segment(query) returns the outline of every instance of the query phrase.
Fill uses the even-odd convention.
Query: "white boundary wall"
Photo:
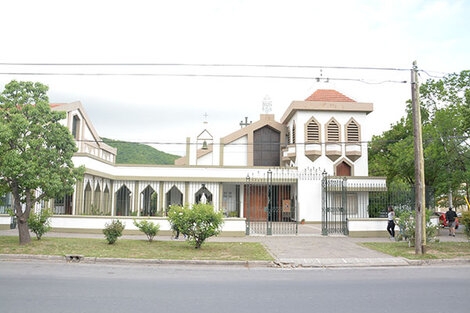
[[[167,218],[161,217],[144,218],[138,217],[124,217],[78,216],[53,216],[51,219],[51,224],[52,228],[69,229],[104,229],[106,223],[109,223],[113,220],[120,220],[125,226],[125,230],[139,230],[133,223],[134,219],[138,221],[147,220],[160,225],[160,231],[167,231],[171,230],[170,224]],[[246,232],[245,219],[243,218],[224,218],[224,224],[222,228],[222,232],[226,231],[237,232]],[[10,222],[8,219],[8,225]]]

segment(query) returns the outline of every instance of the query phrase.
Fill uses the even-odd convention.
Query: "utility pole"
[[[419,97],[419,89],[417,67],[417,62],[414,60],[411,72],[412,109],[413,121],[414,145],[415,171],[415,249],[415,254],[424,254],[426,249],[425,197],[425,184],[424,163],[422,139],[421,116]]]

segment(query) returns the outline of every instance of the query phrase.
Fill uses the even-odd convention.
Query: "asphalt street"
[[[117,265],[96,264],[2,261],[0,265],[0,312],[48,312],[225,312],[425,312],[468,312],[468,295],[470,291],[470,266],[447,267],[441,266],[377,268],[286,270],[262,268],[252,269],[220,267]]]

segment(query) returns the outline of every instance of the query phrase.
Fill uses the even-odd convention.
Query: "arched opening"
[[[211,192],[206,188],[204,184],[202,184],[202,186],[195,195],[195,203],[199,204],[200,203],[212,204],[212,199],[213,197]]]
[[[72,127],[72,135],[74,138],[74,139],[78,140],[80,136],[80,118],[76,115],[73,116]]]
[[[147,186],[143,191],[141,194],[142,203],[141,204],[141,210],[140,215],[143,216],[155,216],[157,210],[158,196],[154,189],[150,186]]]
[[[352,169],[351,166],[344,161],[341,161],[336,167],[336,176],[351,176]]]
[[[116,215],[119,216],[129,216],[130,214],[130,195],[131,193],[129,189],[124,185],[116,192]]]
[[[84,208],[83,213],[86,214],[91,214],[92,198],[92,190],[90,184],[90,182],[87,182],[84,193]]]
[[[92,214],[96,215],[97,214],[101,214],[103,213],[103,209],[101,206],[101,189],[99,184],[97,184],[94,194],[94,200]]]
[[[103,210],[105,215],[111,215],[111,200],[108,186],[106,184],[106,186],[103,193]]]
[[[171,205],[175,205],[182,206],[183,204],[183,193],[175,186],[173,186],[166,194],[166,208],[168,209]]]

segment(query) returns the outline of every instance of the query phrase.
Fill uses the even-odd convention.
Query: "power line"
[[[296,65],[274,64],[220,64],[210,63],[206,64],[200,63],[72,63],[56,63],[12,62],[0,62],[0,65],[7,66],[107,66],[126,66],[124,67],[133,66],[152,66],[156,67],[158,66],[165,67],[169,66],[178,67],[235,67],[268,68],[290,68],[313,69],[338,69],[361,70],[372,70],[395,71],[408,71],[412,69],[408,68],[380,67],[352,66],[340,66],[306,65]]]
[[[197,77],[220,78],[252,78],[275,79],[289,79],[304,80],[329,81],[354,81],[369,84],[374,84],[395,83],[406,84],[407,80],[382,80],[377,82],[360,78],[319,77],[303,76],[292,76],[270,75],[253,75],[231,74],[181,74],[159,73],[70,73],[48,72],[39,73],[35,72],[0,72],[0,75],[13,75],[36,76],[139,76],[146,77],[144,76],[167,77]]]
[[[337,142],[297,142],[296,144],[301,145],[318,144],[316,145],[335,144],[341,145],[344,144],[360,144],[383,143],[393,143],[405,141],[413,142],[413,138],[404,138],[406,139],[386,140],[370,140],[366,141],[344,142],[345,141]],[[193,142],[172,142],[150,141],[128,141],[114,140],[110,143],[123,143],[136,144],[140,144],[171,145],[200,145],[203,143]],[[231,143],[227,144],[218,142],[220,143],[210,143],[209,145],[217,146],[224,145],[244,146],[259,145],[274,145],[285,146],[288,144],[282,143],[263,142],[253,143]],[[470,139],[470,134],[465,136],[456,136],[436,137],[432,137],[424,138],[425,142],[444,139]],[[103,140],[94,140],[84,139],[82,140],[74,140],[80,142],[98,142],[110,144]]]

